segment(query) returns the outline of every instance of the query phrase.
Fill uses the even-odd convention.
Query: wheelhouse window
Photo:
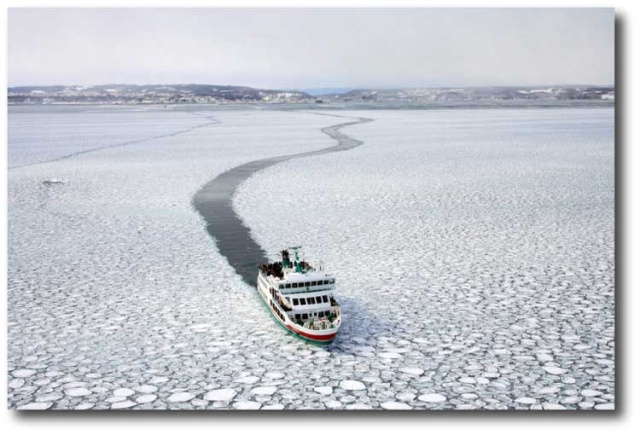
[[[310,305],[314,304],[314,299],[312,297],[308,297],[310,298],[307,298],[307,303]]]
[[[303,298],[300,299],[300,304],[302,305],[306,305],[306,300]]]
[[[291,286],[292,284],[292,288],[297,288],[298,286],[298,284],[296,283],[292,283]]]
[[[314,299],[316,299],[316,303],[322,303],[322,298],[319,296],[318,296]]]
[[[291,284],[287,284],[286,283],[285,288],[291,288]]]
[[[299,302],[297,298],[293,298],[293,305],[297,305],[296,306],[300,303]]]
[[[328,303],[328,299],[327,295],[323,295],[322,298],[323,302]]]
[[[317,284],[317,282],[315,281],[313,281],[309,284],[312,286],[316,286]]]

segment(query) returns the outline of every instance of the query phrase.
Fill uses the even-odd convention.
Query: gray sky
[[[9,9],[8,62],[9,86],[64,84],[84,85],[114,83],[200,83],[242,85],[271,88],[457,86],[573,84],[614,84],[614,9],[261,9]]]

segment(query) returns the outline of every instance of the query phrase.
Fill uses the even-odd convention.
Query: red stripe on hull
[[[317,335],[304,332],[288,325],[285,325],[286,327],[295,333],[300,335],[311,340],[318,341],[332,341],[335,337],[337,334],[337,332],[331,334],[321,335]]]

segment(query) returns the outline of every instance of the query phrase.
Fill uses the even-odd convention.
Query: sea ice
[[[439,408],[456,409],[462,393],[478,392],[481,398],[465,406],[488,409],[506,409],[512,397],[535,397],[543,409],[546,399],[574,409],[584,402],[603,409],[614,408],[614,134],[612,109],[480,109],[302,112],[262,110],[147,109],[133,113],[117,108],[46,113],[10,108],[9,119],[8,226],[8,318],[9,408],[24,406],[42,394],[63,394],[53,408],[74,409],[80,400],[107,409],[104,398],[121,385],[145,395],[158,395],[152,407],[161,407],[169,395],[192,397],[170,407],[193,409],[213,390],[233,390],[237,395],[207,405],[225,408],[261,407],[262,396],[249,396],[252,388],[278,388],[278,399],[288,410],[306,407],[337,409],[346,404],[313,391],[318,385],[333,387],[332,395],[348,389],[352,406],[382,407],[381,403],[435,400]],[[253,175],[237,192],[233,206],[258,243],[272,259],[282,247],[301,243],[308,260],[336,274],[344,321],[337,341],[323,352],[282,332],[261,307],[260,302],[222,257],[191,204],[194,193],[223,171],[254,160],[335,146],[335,142],[319,130],[357,117],[375,118],[373,122],[345,128],[341,132],[365,143],[348,151],[287,161]],[[595,387],[605,393],[587,401],[579,392]],[[538,391],[551,384],[561,389],[540,398]],[[126,406],[142,396],[132,395],[112,405]],[[41,180],[66,179],[67,183],[44,187]],[[84,387],[64,388],[64,383],[86,381]],[[458,383],[463,377],[476,378],[476,385]],[[41,372],[52,383],[38,386]],[[419,367],[424,373],[401,371]]]

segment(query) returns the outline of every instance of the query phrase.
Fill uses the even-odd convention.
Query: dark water
[[[207,230],[214,240],[219,251],[246,283],[255,286],[258,264],[267,262],[267,256],[264,250],[251,237],[249,228],[244,225],[241,219],[234,210],[232,204],[232,198],[240,184],[256,172],[281,162],[296,158],[307,157],[352,149],[364,142],[351,138],[338,130],[342,128],[372,121],[368,118],[356,118],[356,120],[339,124],[324,128],[321,131],[337,141],[337,145],[320,150],[276,157],[253,161],[233,168],[221,174],[205,185],[195,195],[192,201],[193,206],[205,220]],[[320,114],[325,116],[344,117],[336,115]]]

